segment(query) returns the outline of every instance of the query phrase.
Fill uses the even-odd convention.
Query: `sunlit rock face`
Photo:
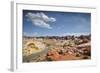
[[[38,41],[28,41],[25,45],[25,47],[23,49],[23,56],[28,56],[35,53],[40,52],[44,49],[45,49],[45,45],[42,43]]]

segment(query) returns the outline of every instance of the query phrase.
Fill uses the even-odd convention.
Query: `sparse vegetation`
[[[22,37],[24,38],[23,43],[23,62],[34,62],[49,61],[53,61],[68,60],[77,60],[86,59],[90,59],[91,57],[91,46],[90,41],[91,43],[90,35],[82,35],[80,36],[65,36],[61,37],[57,36],[37,37],[30,37],[32,38]],[[30,44],[27,44],[28,43]]]

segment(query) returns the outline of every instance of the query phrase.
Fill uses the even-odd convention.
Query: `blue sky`
[[[72,12],[62,12],[46,11],[41,11],[27,10],[23,10],[23,34],[27,36],[59,36],[72,35],[72,34],[74,35],[87,34],[91,33],[91,15],[90,13],[86,13]]]

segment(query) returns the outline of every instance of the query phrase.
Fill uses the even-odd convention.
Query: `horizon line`
[[[60,35],[24,35],[22,36],[31,37],[39,37],[52,36],[57,36],[61,37],[66,36],[76,36],[87,35],[91,35],[91,33],[77,33],[71,34],[73,33],[66,33],[68,34]]]

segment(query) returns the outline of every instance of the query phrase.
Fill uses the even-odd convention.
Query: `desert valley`
[[[42,62],[46,61],[44,62],[53,61],[60,61],[75,60],[84,60],[91,59],[91,36],[90,34],[88,35],[83,35],[77,36],[73,35],[63,36],[47,36],[31,37],[23,36],[23,48],[22,50],[23,62]]]

